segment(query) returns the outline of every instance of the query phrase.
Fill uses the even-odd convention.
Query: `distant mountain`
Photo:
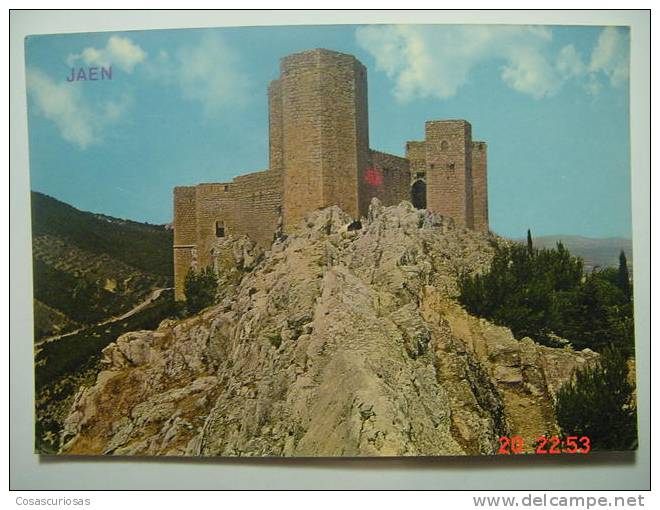
[[[632,240],[623,238],[590,238],[578,236],[566,235],[549,236],[533,237],[534,246],[538,248],[553,248],[560,240],[573,255],[581,257],[584,261],[586,270],[590,271],[597,267],[618,267],[620,253],[623,249],[626,255],[629,267],[632,267]],[[526,239],[517,239],[517,241],[526,242]]]
[[[141,223],[83,211],[41,193],[32,191],[32,224],[33,246],[35,340],[73,330],[79,327],[94,324],[127,311],[144,298],[155,288],[170,287],[172,283],[172,230],[160,225]]]

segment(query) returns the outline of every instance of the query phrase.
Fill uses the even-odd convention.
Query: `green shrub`
[[[194,314],[215,303],[218,285],[218,278],[214,270],[210,266],[197,271],[192,269],[187,273],[184,284],[184,291],[186,299],[186,307],[189,314]]]
[[[636,416],[632,393],[633,389],[628,379],[628,369],[625,354],[611,345],[603,349],[599,366],[586,368],[578,370],[573,381],[562,386],[558,391],[556,407],[557,421],[565,436],[587,436],[594,450],[625,450],[634,449],[637,443]]]
[[[271,345],[277,349],[281,346],[282,342],[282,338],[280,333],[275,333],[277,334],[270,335],[268,338]]]
[[[584,273],[582,260],[571,255],[560,242],[555,249],[534,249],[528,232],[528,244],[495,245],[495,254],[488,272],[482,275],[465,275],[459,279],[460,300],[467,310],[473,314],[490,320],[497,324],[509,327],[518,339],[528,336],[542,343],[553,345],[553,334],[567,339],[578,349],[587,347],[599,351],[611,342],[630,357],[634,351],[634,340],[632,304],[628,296],[632,291],[623,282],[627,274],[626,269],[606,269],[588,274]],[[622,259],[622,267],[625,267],[625,255]]]

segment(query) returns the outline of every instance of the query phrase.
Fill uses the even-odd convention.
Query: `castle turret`
[[[270,143],[271,163],[276,168],[281,153],[283,176],[283,221],[285,230],[289,230],[309,211],[336,204],[355,218],[367,213],[368,199],[363,191],[363,182],[369,159],[367,88],[366,68],[353,56],[322,49],[316,49],[287,56],[281,62],[281,78],[271,85],[270,96],[271,139]],[[281,116],[281,137],[278,123]],[[277,101],[278,94],[281,99],[281,108]]]

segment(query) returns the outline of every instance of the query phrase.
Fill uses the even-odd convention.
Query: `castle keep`
[[[415,207],[425,208],[452,218],[458,226],[488,232],[487,173],[487,147],[485,142],[472,141],[471,126],[466,120],[439,120],[426,122],[424,140],[407,142],[405,158],[369,149],[367,70],[354,56],[323,49],[314,49],[282,58],[279,78],[271,82],[268,89],[269,123],[269,166],[267,170],[235,177],[231,182],[201,184],[174,188],[174,274],[176,299],[183,299],[184,279],[190,268],[200,268],[212,265],[212,250],[217,238],[232,235],[246,235],[264,247],[269,247],[278,231],[288,232],[310,211],[336,204],[356,219],[366,216],[371,199],[376,196],[387,206],[409,199]]]

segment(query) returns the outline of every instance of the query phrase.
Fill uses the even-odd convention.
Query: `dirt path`
[[[88,325],[64,334],[52,336],[39,341],[34,344],[34,348],[38,349],[44,345],[64,338],[72,336],[92,327],[101,326],[105,325],[129,318],[145,308],[159,298],[164,291],[168,290],[172,290],[172,288],[160,288],[152,291],[146,299],[138,304],[128,311],[120,316],[109,318],[93,325]]]

